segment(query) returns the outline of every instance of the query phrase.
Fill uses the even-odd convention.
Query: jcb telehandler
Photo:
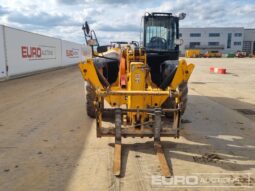
[[[143,39],[141,44],[133,41],[131,43],[119,42],[114,42],[107,46],[100,46],[94,30],[90,30],[89,26],[87,22],[82,27],[87,45],[91,46],[92,58],[87,58],[86,61],[79,65],[83,77],[86,82],[87,114],[91,117],[96,118],[97,137],[111,136],[115,138],[115,144],[113,170],[116,176],[121,175],[121,137],[147,137],[154,138],[154,144],[156,152],[159,158],[162,174],[167,177],[171,176],[171,172],[166,160],[160,140],[161,137],[173,137],[178,138],[180,129],[180,119],[186,108],[188,91],[187,82],[194,68],[193,64],[187,64],[185,60],[179,60],[179,46],[182,42],[179,38],[179,20],[184,19],[185,13],[175,16],[170,13],[157,13],[146,13],[143,17]],[[115,120],[115,124],[111,127],[104,126],[104,113],[114,112]],[[172,126],[166,126],[162,125],[164,118],[172,121]],[[110,107],[104,107],[106,101]]]

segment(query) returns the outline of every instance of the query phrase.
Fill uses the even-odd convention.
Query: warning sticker
[[[139,74],[135,74],[135,81],[136,83],[140,83],[141,77],[141,75]]]

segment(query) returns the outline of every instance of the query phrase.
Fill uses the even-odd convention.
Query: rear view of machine
[[[163,175],[167,177],[171,176],[171,172],[167,163],[160,140],[161,137],[173,137],[178,138],[180,133],[180,119],[186,108],[188,88],[187,85],[188,80],[194,68],[194,64],[187,64],[185,60],[179,60],[179,46],[182,42],[179,38],[179,20],[184,19],[185,13],[175,17],[170,13],[147,13],[143,18],[143,43],[139,45],[139,43],[132,41],[131,43],[115,42],[108,46],[100,46],[97,39],[94,31],[90,30],[87,21],[83,27],[87,45],[91,46],[92,54],[92,58],[88,58],[85,63],[80,63],[80,69],[84,79],[87,83],[86,89],[87,91],[87,114],[91,117],[96,118],[97,130],[97,137],[111,136],[115,138],[115,147],[113,171],[116,176],[121,175],[121,141],[122,137],[149,137],[154,139],[154,146],[159,159]],[[110,126],[104,122],[104,113],[114,113],[114,125]],[[165,119],[172,122],[172,125],[162,125]],[[105,108],[105,101],[110,107]]]

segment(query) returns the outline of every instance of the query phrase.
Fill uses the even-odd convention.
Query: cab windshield
[[[174,18],[164,17],[149,17],[145,19],[145,24],[144,22],[145,28],[145,37],[144,42],[145,40],[145,46],[147,50],[167,51],[174,50],[175,48],[174,39],[175,41],[177,30],[177,23],[175,19]]]

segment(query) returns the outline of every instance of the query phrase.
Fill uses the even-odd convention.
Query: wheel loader
[[[128,137],[148,137],[154,139],[154,143],[155,151],[159,159],[161,170],[163,176],[170,177],[172,173],[164,154],[162,145],[160,139],[162,137],[171,137],[178,138],[180,134],[180,129],[181,117],[185,110],[187,103],[187,97],[188,91],[187,82],[194,68],[194,64],[187,64],[185,60],[179,60],[179,47],[182,41],[179,37],[179,21],[185,18],[184,12],[178,16],[168,13],[155,13],[146,13],[143,17],[142,39],[140,43],[135,41],[129,43],[121,41],[117,42],[112,42],[110,45],[100,46],[94,30],[91,30],[87,22],[82,27],[87,45],[91,48],[92,57],[79,64],[80,69],[83,77],[86,82],[86,87],[87,115],[96,119],[96,127],[97,137],[115,137],[114,151],[113,172],[116,176],[121,176],[121,139]],[[112,125],[106,125],[105,114],[113,113]],[[170,125],[163,125],[164,120],[168,120]]]

